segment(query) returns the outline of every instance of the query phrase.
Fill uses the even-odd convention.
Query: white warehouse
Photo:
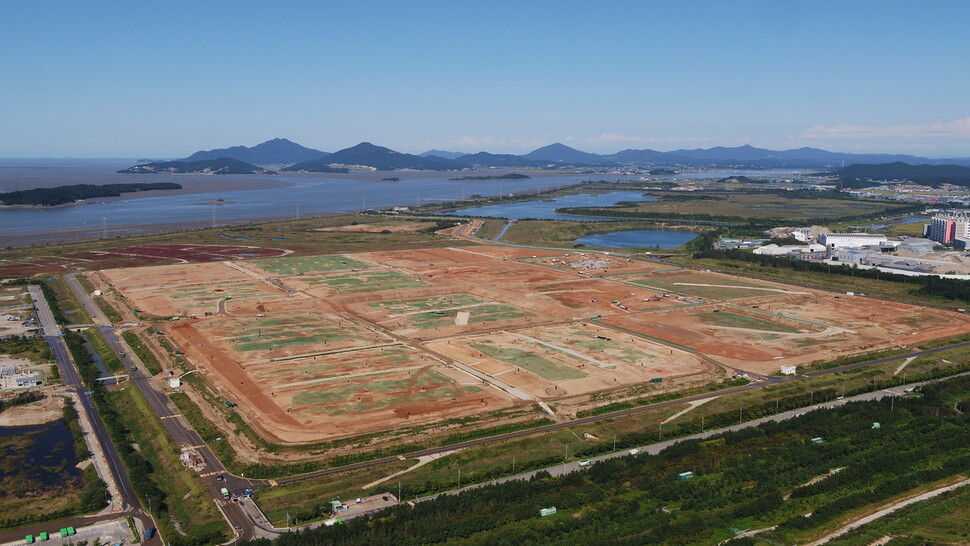
[[[886,243],[887,239],[884,235],[878,234],[852,233],[824,233],[818,236],[818,243],[824,245],[827,249],[831,250],[843,248],[858,248],[866,246],[877,246]]]

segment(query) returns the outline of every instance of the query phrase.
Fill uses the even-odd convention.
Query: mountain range
[[[366,142],[332,153],[307,148],[285,139],[277,138],[252,147],[239,146],[198,152],[181,161],[192,163],[204,160],[230,159],[245,163],[246,167],[234,165],[232,170],[249,169],[259,172],[257,165],[288,165],[283,172],[346,172],[348,168],[367,167],[379,170],[448,170],[506,168],[623,167],[728,168],[747,168],[754,169],[777,168],[829,169],[852,164],[881,164],[894,162],[912,164],[948,164],[970,166],[970,158],[936,160],[910,155],[841,153],[806,147],[781,151],[769,150],[750,146],[686,149],[664,152],[647,149],[629,149],[610,154],[598,154],[581,151],[560,143],[550,144],[523,155],[495,154],[483,151],[471,154],[433,150],[418,155],[402,153]],[[136,166],[121,172],[157,172],[174,167],[170,162],[164,167],[157,163]],[[212,165],[199,166],[212,172]],[[167,172],[193,172],[188,169]]]

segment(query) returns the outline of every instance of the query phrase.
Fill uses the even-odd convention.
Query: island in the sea
[[[15,205],[44,206],[56,206],[94,198],[119,196],[123,193],[156,190],[172,190],[183,189],[179,183],[127,183],[98,185],[84,184],[22,190],[4,193],[0,193],[0,204],[11,206]]]
[[[532,178],[527,175],[516,173],[508,173],[510,174],[497,175],[475,176],[468,176],[448,179],[451,181],[487,181],[510,180],[527,180]]]
[[[176,161],[156,162],[136,165],[116,172],[124,174],[157,174],[161,173],[172,174],[206,174],[229,175],[261,174],[265,175],[276,174],[275,172],[252,164],[237,160],[223,157],[223,158],[192,161]]]

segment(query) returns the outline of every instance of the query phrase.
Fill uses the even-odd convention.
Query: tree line
[[[74,202],[80,200],[103,197],[116,197],[124,193],[153,190],[164,190],[181,189],[182,185],[175,183],[122,183],[118,184],[93,185],[89,184],[68,185],[49,188],[39,188],[0,193],[0,204],[9,205],[55,206]]]

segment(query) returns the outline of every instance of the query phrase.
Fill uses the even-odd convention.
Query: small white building
[[[784,365],[780,367],[780,373],[783,375],[796,375],[797,371],[797,366],[793,365]]]
[[[173,389],[177,389],[181,387],[181,382],[179,378],[169,378],[168,381],[169,387]]]

